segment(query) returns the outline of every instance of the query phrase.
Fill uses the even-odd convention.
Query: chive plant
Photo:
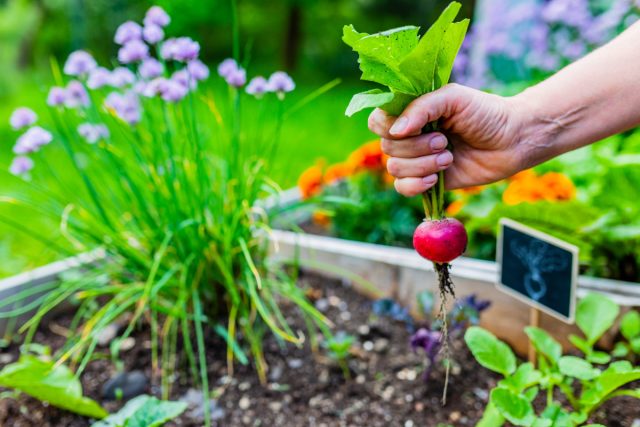
[[[37,314],[22,327],[29,343],[42,317],[65,300],[74,299],[78,304],[70,338],[58,356],[58,363],[71,363],[79,374],[93,357],[102,329],[124,319],[128,325],[110,346],[116,360],[120,343],[145,321],[150,327],[153,372],[160,375],[166,399],[174,369],[182,360],[204,390],[208,390],[205,335],[211,329],[227,342],[227,360],[230,372],[235,361],[249,363],[249,353],[259,376],[265,382],[267,369],[261,341],[268,330],[282,340],[300,345],[304,338],[290,329],[279,307],[279,301],[287,300],[299,308],[313,336],[317,328],[326,333],[327,320],[308,303],[302,290],[275,265],[266,260],[271,213],[260,207],[260,198],[278,193],[278,188],[269,178],[269,164],[276,150],[285,115],[286,94],[296,87],[292,79],[282,71],[265,78],[257,76],[247,83],[247,72],[239,60],[237,30],[234,39],[234,58],[226,59],[217,69],[228,88],[226,96],[217,96],[201,83],[209,77],[209,69],[199,59],[200,44],[186,37],[164,38],[171,17],[156,5],[147,12],[143,25],[130,21],[119,26],[115,37],[120,65],[112,70],[99,66],[87,51],[72,52],[61,72],[54,62],[53,71],[58,85],[50,89],[47,99],[49,117],[39,118],[28,109],[17,110],[11,121],[17,131],[25,130],[16,142],[11,172],[25,180],[25,190],[0,201],[31,209],[58,222],[65,244],[38,230],[32,230],[17,219],[0,216],[5,221],[66,254],[101,249],[107,258],[83,267],[82,272],[55,285],[43,285],[0,303],[3,307],[23,299],[22,304],[4,316],[14,316],[38,306]],[[245,111],[259,111],[248,121]]]

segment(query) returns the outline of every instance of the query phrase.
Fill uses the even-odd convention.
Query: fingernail
[[[438,135],[431,140],[430,145],[432,150],[434,151],[438,151],[444,149],[447,145],[447,140],[444,136],[440,135]]]
[[[408,119],[405,117],[399,117],[395,122],[391,128],[390,131],[391,134],[398,134],[402,132],[406,127],[408,123]]]
[[[430,186],[436,183],[438,177],[437,176],[436,174],[432,174],[423,178],[424,185],[425,184]]]
[[[450,152],[446,151],[438,155],[436,159],[436,162],[438,166],[443,167],[448,166],[453,160],[453,156]]]

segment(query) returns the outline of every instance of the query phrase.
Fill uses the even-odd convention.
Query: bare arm
[[[406,195],[418,194],[435,184],[438,170],[446,169],[446,183],[448,188],[457,188],[494,182],[554,157],[640,124],[640,56],[636,53],[640,42],[640,23],[632,26],[611,42],[542,82],[513,97],[505,98],[457,85],[449,85],[439,90],[416,99],[398,118],[388,116],[381,110],[374,111],[369,119],[370,129],[382,137],[383,150],[392,157],[388,164],[389,172],[396,177],[396,189]],[[442,133],[419,134],[426,124],[438,119]],[[437,143],[439,136],[446,136],[454,148],[454,156]]]

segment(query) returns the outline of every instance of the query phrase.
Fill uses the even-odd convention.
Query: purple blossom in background
[[[231,58],[227,58],[220,63],[217,70],[220,76],[226,79],[228,75],[233,73],[240,68],[240,67],[236,60]]]
[[[132,21],[127,21],[122,24],[117,28],[114,40],[116,44],[123,45],[132,41],[139,41],[142,36],[142,27],[138,24]]]
[[[139,123],[141,119],[141,111],[139,99],[134,92],[128,92],[124,94],[113,92],[107,96],[104,102],[106,107],[112,109],[119,118],[131,125]]]
[[[149,82],[143,87],[141,87],[143,96],[148,97],[152,97],[156,96],[161,95],[167,84],[168,79],[161,77],[157,77]]]
[[[193,89],[197,87],[197,82],[193,76],[192,77],[186,68],[181,70],[177,71],[171,76],[171,80],[180,84],[189,89]]]
[[[152,6],[147,12],[145,16],[144,21],[145,26],[148,25],[154,25],[158,26],[163,27],[167,26],[171,21],[170,17],[165,10],[158,6]]]
[[[410,338],[410,344],[413,350],[416,351],[420,348],[424,351],[426,357],[429,362],[424,372],[423,377],[425,381],[427,380],[431,371],[437,360],[439,351],[442,343],[442,334],[438,331],[434,331],[423,328],[419,328]]]
[[[13,149],[15,154],[26,154],[38,151],[40,147],[49,144],[52,140],[52,136],[50,132],[38,126],[34,126],[29,129],[22,135],[18,139]]]
[[[14,130],[19,130],[26,127],[30,126],[37,121],[37,116],[35,112],[29,108],[25,107],[20,107],[13,111],[12,115],[10,117],[9,123]]]
[[[246,82],[246,71],[242,68],[237,68],[232,72],[227,75],[225,79],[227,83],[231,86],[238,88],[243,87]]]
[[[85,107],[90,104],[89,96],[85,88],[82,83],[76,80],[72,80],[67,84],[66,91],[65,107],[74,108],[81,106]]]
[[[163,86],[160,94],[163,100],[170,102],[177,102],[183,99],[187,95],[189,90],[188,87],[179,82],[169,78]]]
[[[268,91],[268,83],[265,78],[261,76],[257,76],[252,79],[249,83],[246,88],[246,92],[251,95],[253,95],[259,98]]]
[[[110,85],[111,81],[111,72],[105,68],[99,67],[91,71],[87,80],[87,87],[94,90]]]
[[[54,107],[64,105],[66,102],[67,95],[65,89],[61,87],[51,87],[48,94],[47,99],[47,105]]]
[[[108,138],[110,134],[106,126],[102,124],[83,123],[78,126],[77,130],[79,135],[83,138],[90,144],[94,144],[100,140]]]
[[[118,50],[118,61],[124,64],[127,64],[135,62],[140,61],[148,57],[149,53],[149,47],[145,43],[140,40],[133,40],[128,42]]]
[[[561,24],[578,29],[586,29],[591,22],[592,18],[588,0],[550,0],[542,10],[542,19],[547,22]]]
[[[150,44],[156,44],[164,39],[164,31],[160,26],[156,25],[145,25],[143,32],[143,36],[144,40]]]
[[[163,75],[164,68],[161,62],[154,58],[149,57],[143,60],[138,69],[138,71],[143,78],[148,79],[152,79],[159,76]]]
[[[270,76],[268,80],[268,87],[269,91],[279,93],[285,93],[293,91],[295,88],[295,84],[292,78],[285,72],[281,71],[277,71]]]
[[[72,76],[81,76],[85,75],[90,72],[98,66],[94,58],[87,52],[82,50],[78,50],[70,54],[64,66],[63,70],[65,74]]]
[[[136,81],[135,74],[126,67],[117,67],[112,71],[111,76],[110,82],[111,86],[117,88],[121,88],[125,86],[133,84]]]
[[[206,80],[210,74],[209,68],[201,61],[196,59],[187,63],[187,68],[188,72],[195,80],[200,81]]]
[[[27,157],[23,156],[18,156],[13,159],[9,169],[10,173],[16,176],[24,175],[32,170],[34,166],[33,160]]]
[[[194,60],[198,57],[200,49],[199,43],[188,37],[181,37],[177,38],[172,38],[165,41],[162,45],[160,54],[163,59],[168,60],[174,60],[184,62]]]

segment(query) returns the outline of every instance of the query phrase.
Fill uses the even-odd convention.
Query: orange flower
[[[351,153],[351,154],[348,158],[347,162],[353,171],[356,171],[364,169],[369,170],[379,170],[385,168],[387,158],[382,151],[380,140],[374,140],[363,145]]]
[[[456,200],[452,202],[451,202],[446,209],[446,214],[450,216],[454,216],[458,214],[464,206],[464,202],[461,200]]]
[[[352,174],[352,169],[350,165],[345,162],[341,162],[328,167],[325,173],[324,180],[325,183],[330,184],[342,179],[346,178]]]
[[[320,211],[315,211],[312,215],[312,221],[313,223],[322,227],[326,227],[331,223],[331,219],[329,215],[324,212]]]
[[[323,179],[323,173],[322,169],[321,164],[316,164],[305,170],[300,176],[298,180],[298,185],[303,199],[311,197],[317,194],[321,191],[322,187]]]
[[[534,171],[528,170],[520,173],[510,179],[510,182],[503,194],[503,201],[509,205],[514,205],[525,202],[531,203],[543,200],[548,201],[555,201],[570,200],[575,197],[576,190],[574,185],[569,178],[562,174],[555,172],[549,172],[542,176],[538,176]]]
[[[454,190],[454,193],[463,196],[470,196],[478,194],[483,191],[485,187],[483,186],[472,186],[470,187]]]

